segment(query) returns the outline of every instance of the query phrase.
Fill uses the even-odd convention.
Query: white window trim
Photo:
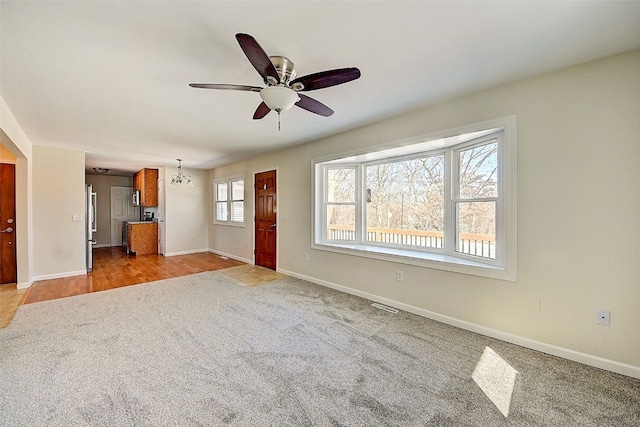
[[[352,202],[328,202],[328,196],[326,193],[326,186],[323,186],[322,191],[322,205],[320,214],[324,225],[327,221],[326,213],[327,214],[327,205],[344,206],[355,206],[357,208],[360,204],[360,189],[356,187],[356,199]],[[346,164],[339,166],[343,169],[353,169],[355,174],[358,174],[359,170],[357,165]],[[323,182],[328,179],[327,175],[330,168],[323,168]],[[327,240],[326,229],[322,227],[322,235],[321,240],[326,241]],[[359,221],[359,215],[356,215],[356,228],[360,228]],[[357,180],[355,181],[358,183],[361,181]]]
[[[213,200],[212,204],[213,222],[216,225],[221,225],[237,227],[246,227],[246,219],[247,215],[246,210],[246,189],[247,191],[245,176],[240,175],[238,176],[234,176],[227,178],[214,180],[212,186]],[[231,221],[232,213],[231,203],[233,202],[232,195],[232,183],[237,181],[243,181],[244,185],[243,214],[244,222]],[[227,183],[227,201],[226,199],[227,206],[228,220],[226,221],[217,220],[217,212],[216,205],[218,201],[217,198],[217,185],[223,183]]]
[[[517,183],[516,116],[501,118],[438,132],[409,139],[380,145],[366,150],[354,151],[312,160],[312,215],[311,248],[320,250],[430,268],[508,281],[515,281],[517,277],[517,193]],[[322,175],[324,169],[320,164],[334,161],[346,167],[353,164],[355,159],[384,158],[382,151],[395,148],[404,147],[411,151],[411,146],[415,144],[415,149],[421,151],[432,151],[460,144],[452,143],[442,147],[442,139],[457,135],[479,132],[488,129],[503,129],[502,141],[499,145],[498,161],[500,170],[498,185],[499,191],[498,199],[503,206],[497,206],[496,236],[502,240],[500,260],[494,263],[476,261],[473,257],[458,253],[454,255],[441,253],[423,252],[362,244],[335,243],[327,244],[323,235],[324,213],[324,186],[318,193],[316,185],[324,183]],[[357,188],[357,199],[362,197],[362,190]],[[453,191],[448,184],[445,192]],[[452,224],[452,217],[447,219],[447,224]],[[446,215],[454,215],[450,208]],[[448,205],[453,198],[446,197]],[[432,142],[432,149],[426,148]],[[322,221],[315,220],[320,217]]]

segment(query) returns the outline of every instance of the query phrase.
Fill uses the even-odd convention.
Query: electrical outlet
[[[396,280],[400,282],[403,282],[403,271],[399,270],[397,270],[396,273]]]
[[[304,255],[304,260],[307,261],[309,260],[309,256],[308,253],[305,252]]]
[[[609,326],[610,324],[610,311],[608,310],[598,310],[597,313],[597,318],[596,323],[602,325]]]

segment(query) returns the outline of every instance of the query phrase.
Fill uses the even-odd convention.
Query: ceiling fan
[[[299,92],[310,91],[339,85],[359,78],[361,74],[358,68],[344,68],[324,71],[297,78],[297,71],[294,63],[286,57],[280,56],[268,56],[252,35],[237,33],[236,38],[246,56],[262,78],[266,87],[230,84],[192,83],[188,85],[195,88],[259,92],[263,102],[257,107],[252,119],[263,119],[272,109],[278,113],[278,127],[280,131],[280,114],[295,105],[310,112],[327,117],[335,112],[322,103]]]

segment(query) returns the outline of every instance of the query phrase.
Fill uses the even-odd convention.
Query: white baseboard
[[[94,247],[92,248],[99,248],[110,247],[114,247],[110,244],[96,244],[92,246]],[[117,245],[116,247],[120,246],[122,245]]]
[[[247,259],[243,258],[237,256],[212,249],[209,249],[208,251],[217,255],[229,258],[248,264],[252,265],[254,264],[254,260]]]
[[[47,280],[61,278],[83,275],[87,274],[87,269],[82,270],[60,273],[49,274],[47,275],[33,276],[31,279],[31,283],[42,280]]]
[[[33,285],[33,280],[28,282],[17,283],[16,288],[19,289],[25,289],[31,287],[32,283]]]
[[[206,248],[202,249],[200,249],[183,251],[166,253],[163,255],[166,257],[184,255],[200,253],[210,251]]]
[[[627,376],[640,379],[640,367],[626,364],[542,342],[458,319],[433,312],[410,305],[362,291],[289,271],[280,269],[281,273],[327,287],[341,291],[383,304],[456,327],[538,351]]]

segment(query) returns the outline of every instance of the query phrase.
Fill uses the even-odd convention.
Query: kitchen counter
[[[134,252],[137,255],[158,254],[158,223],[153,221],[137,221],[135,222],[127,222],[128,236],[127,240],[128,248],[128,253]]]

